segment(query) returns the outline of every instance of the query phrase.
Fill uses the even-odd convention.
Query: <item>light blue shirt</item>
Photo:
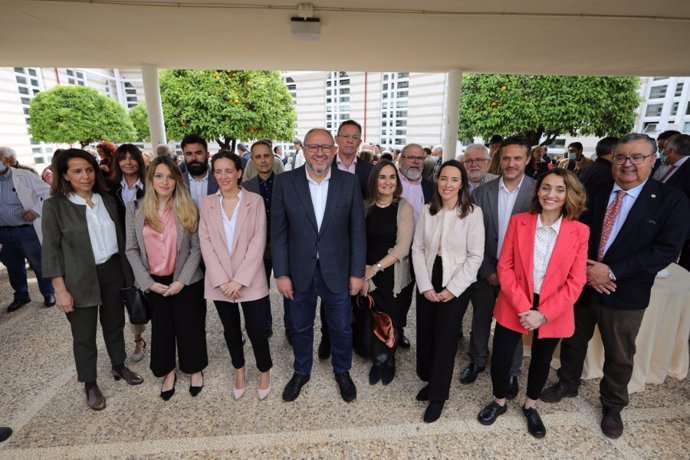
[[[643,183],[626,191],[623,200],[620,211],[615,221],[605,247],[604,254],[606,253],[624,224],[631,209],[647,181],[646,179]],[[618,191],[623,190],[619,185],[614,183],[614,185],[608,201],[607,210],[615,198]]]

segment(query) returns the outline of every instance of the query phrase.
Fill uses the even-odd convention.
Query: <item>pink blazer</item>
[[[541,289],[538,309],[549,321],[539,327],[540,338],[563,338],[572,336],[574,332],[574,304],[581,292],[586,281],[586,267],[589,231],[589,227],[577,221],[563,219]],[[511,218],[497,266],[497,271],[500,283],[500,292],[495,305],[494,314],[497,322],[507,328],[525,334],[529,332],[521,326],[518,314],[530,310],[533,305],[533,259],[537,214],[519,213]]]
[[[200,208],[199,236],[202,255],[206,266],[205,279],[205,299],[233,302],[221,292],[219,286],[233,279],[241,284],[240,297],[237,302],[257,300],[268,295],[268,289],[263,260],[267,232],[266,223],[265,207],[261,196],[243,189],[232,245],[232,255],[229,254],[218,195],[220,192],[207,196],[202,200]]]

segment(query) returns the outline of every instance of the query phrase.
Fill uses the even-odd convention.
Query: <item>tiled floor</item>
[[[368,362],[355,356],[352,375],[358,386],[358,399],[349,405],[339,398],[329,363],[316,360],[312,377],[295,403],[284,403],[279,396],[291,374],[292,353],[279,326],[270,340],[273,354],[273,393],[261,403],[255,393],[259,375],[247,343],[249,377],[247,394],[238,402],[231,397],[233,376],[219,321],[213,307],[208,309],[207,328],[209,359],[204,390],[196,399],[188,394],[189,377],[180,375],[175,396],[165,403],[158,396],[160,382],[148,371],[148,358],[129,367],[145,376],[145,383],[134,388],[110,378],[108,357],[99,338],[99,383],[107,399],[107,409],[96,413],[86,407],[82,386],[76,380],[68,322],[58,310],[43,308],[34,279],[31,286],[35,301],[10,315],[3,307],[11,301],[12,294],[5,270],[0,268],[0,425],[9,425],[16,431],[10,440],[0,445],[0,458],[186,458],[352,458],[622,458],[686,459],[690,457],[690,384],[687,378],[681,382],[670,378],[661,386],[648,385],[645,392],[631,395],[631,406],[622,413],[627,428],[622,438],[612,442],[599,431],[598,380],[585,382],[578,397],[554,405],[540,404],[540,411],[549,432],[544,440],[536,440],[529,435],[517,402],[490,428],[476,422],[476,414],[491,398],[489,373],[483,373],[473,385],[463,386],[454,377],[450,398],[440,420],[430,426],[420,421],[426,405],[413,399],[421,385],[415,374],[413,317],[408,332],[414,348],[399,351],[397,378],[388,386],[370,386],[367,380]],[[274,325],[282,324],[280,301],[273,290]],[[456,371],[466,364],[466,341],[460,343]],[[128,339],[128,352],[134,344]]]

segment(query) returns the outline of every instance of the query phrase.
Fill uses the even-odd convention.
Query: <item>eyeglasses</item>
[[[329,155],[332,151],[334,147],[334,145],[324,144],[306,144],[305,147],[307,148],[310,153],[314,154],[318,152],[320,150],[324,153]]]
[[[645,159],[655,154],[644,155],[640,154],[635,154],[630,156],[620,155],[614,155],[613,158],[614,163],[618,165],[623,165],[629,160],[632,165],[639,165],[643,163]]]
[[[424,161],[425,159],[424,157],[418,156],[404,156],[402,157],[408,159],[411,161]]]
[[[475,164],[479,164],[484,163],[489,161],[488,159],[484,158],[480,158],[478,159],[467,159],[463,160],[464,164],[468,165]]]

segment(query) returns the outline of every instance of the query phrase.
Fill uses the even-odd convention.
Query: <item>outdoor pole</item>
[[[148,116],[152,147],[154,150],[158,144],[167,144],[162,106],[158,74],[158,68],[154,65],[143,65],[141,69],[142,73],[143,83]]]
[[[443,139],[442,143],[443,153],[443,161],[447,161],[456,157],[456,148],[458,137],[459,108],[461,92],[461,83],[462,71],[458,69],[453,69],[448,71],[446,80],[445,97],[443,124]]]

